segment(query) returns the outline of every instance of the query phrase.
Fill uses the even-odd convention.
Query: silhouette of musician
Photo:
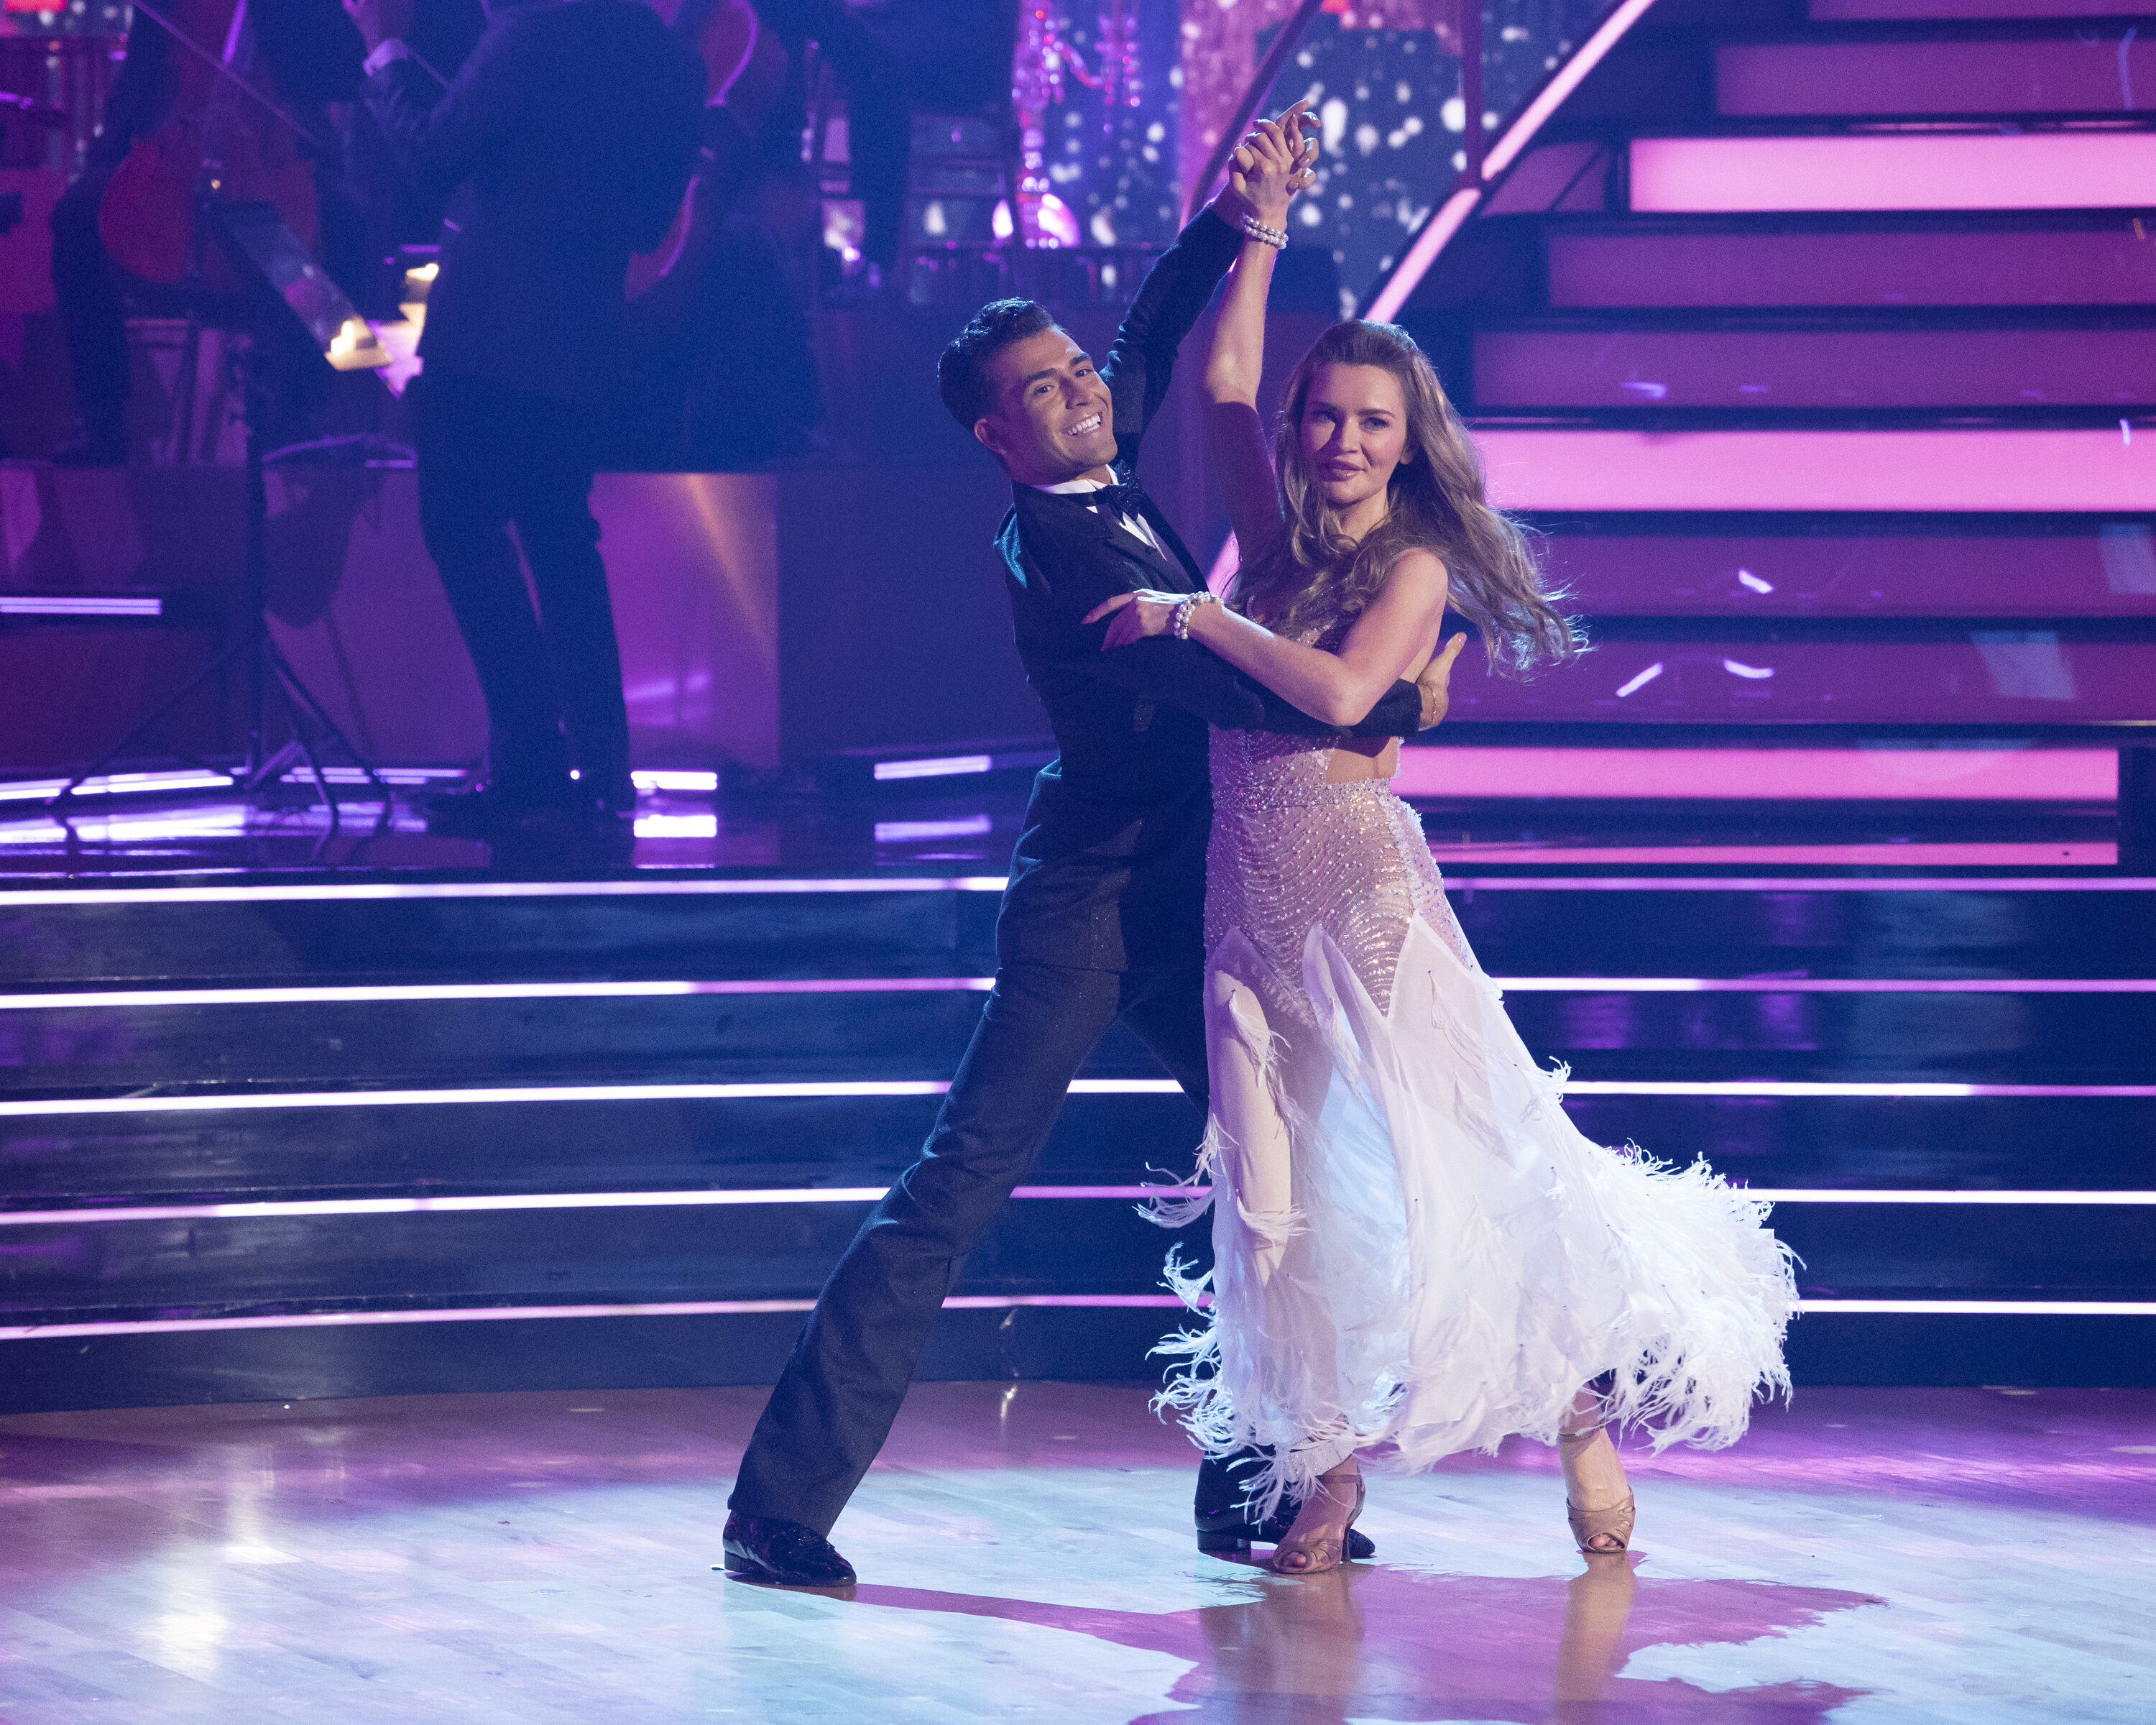
[[[706,69],[642,0],[495,0],[485,34],[445,90],[411,55],[412,0],[348,0],[367,49],[366,102],[415,188],[453,194],[419,351],[425,369],[410,388],[423,530],[485,694],[490,724],[488,782],[434,807],[433,830],[490,839],[612,842],[633,812],[627,717],[598,523],[589,507],[599,420],[622,373],[626,279],[632,254],[656,248],[679,210],[700,146]]]
[[[114,80],[83,173],[56,203],[51,215],[53,280],[71,367],[80,426],[53,458],[69,465],[118,465],[126,459],[125,417],[131,388],[124,316],[131,294],[153,310],[188,308],[172,290],[131,277],[116,261],[100,228],[107,190],[137,142],[155,135],[170,116],[181,91],[183,47],[161,23],[137,7],[127,35],[125,62]],[[259,53],[259,71],[249,81],[270,88],[308,134],[295,141],[313,167],[326,268],[346,280],[359,261],[345,243],[356,238],[340,185],[327,105],[357,97],[362,83],[362,43],[336,0],[254,0],[248,18]],[[326,364],[294,334],[278,340],[281,422],[270,430],[270,443],[287,442],[331,377]],[[228,91],[224,98],[239,105],[254,101],[244,92]],[[224,46],[220,39],[200,44],[213,55]]]

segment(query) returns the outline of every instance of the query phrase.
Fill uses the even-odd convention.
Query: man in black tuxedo
[[[730,1572],[817,1587],[850,1584],[855,1574],[825,1537],[886,1438],[957,1267],[1046,1142],[1079,1065],[1114,1021],[1127,1021],[1202,1111],[1208,1094],[1202,1005],[1204,875],[1210,817],[1207,725],[1319,735],[1332,732],[1194,644],[1163,636],[1104,654],[1105,626],[1081,621],[1104,598],[1137,588],[1190,593],[1203,585],[1197,565],[1164,516],[1130,479],[1145,427],[1165,397],[1176,351],[1238,253],[1246,206],[1230,191],[1193,221],[1153,268],[1099,371],[1042,306],[1019,300],[989,305],[944,352],[938,374],[946,405],[999,459],[1014,479],[1014,506],[998,532],[1022,660],[1053,723],[1060,757],[1038,777],[998,924],[998,972],[983,1017],[925,1148],[870,1215],[830,1276],[742,1458],[723,1540]],[[1354,734],[1409,736],[1442,713],[1442,672],[1428,690],[1398,682]],[[1225,1469],[1209,1463],[1200,1478],[1199,1514],[1242,1522]]]
[[[490,783],[436,808],[430,828],[474,836],[613,834],[634,809],[625,703],[598,524],[588,506],[599,421],[621,375],[625,279],[631,254],[656,246],[681,202],[700,146],[705,69],[642,0],[495,0],[485,33],[445,90],[403,48],[413,0],[346,0],[368,45],[367,103],[418,191],[454,193],[420,349],[426,369],[411,389],[423,530],[478,674],[490,713]],[[512,524],[531,571],[536,614],[508,529]]]

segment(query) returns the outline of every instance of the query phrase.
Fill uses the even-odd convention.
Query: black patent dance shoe
[[[723,1572],[735,1579],[792,1587],[831,1589],[850,1587],[857,1582],[855,1570],[825,1538],[803,1525],[782,1519],[754,1517],[732,1512],[722,1532]]]

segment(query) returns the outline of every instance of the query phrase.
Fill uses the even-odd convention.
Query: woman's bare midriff
[[[1328,763],[1326,783],[1343,783],[1370,779],[1389,779],[1398,773],[1399,763],[1399,738],[1342,737],[1337,741]],[[1420,655],[1400,674],[1403,680],[1412,680],[1427,668],[1435,655],[1435,648]],[[1307,634],[1299,637],[1306,644],[1317,644]],[[1253,619],[1273,627],[1267,617]]]
[[[1397,773],[1399,765],[1399,739],[1342,737],[1337,742],[1328,764],[1326,783],[1341,783],[1373,778],[1389,779]],[[1404,680],[1413,680],[1427,668],[1435,653],[1425,653],[1401,673]]]
[[[1326,783],[1340,783],[1373,778],[1389,779],[1399,768],[1399,740],[1395,738],[1370,738],[1342,737],[1336,743],[1327,766]]]

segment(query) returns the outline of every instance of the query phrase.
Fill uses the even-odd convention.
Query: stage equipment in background
[[[338,149],[295,116],[255,73],[255,38],[246,0],[139,0],[138,7],[172,38],[176,95],[162,126],[136,141],[112,176],[99,208],[99,234],[116,264],[145,280],[172,285],[193,280],[213,291],[235,289],[240,278],[216,252],[203,249],[198,211],[206,202],[271,203],[310,255],[319,239],[320,211],[312,162],[302,145],[333,162]]]
[[[696,52],[706,68],[706,108],[730,109],[742,134],[753,136],[778,98],[790,69],[783,48],[762,29],[758,16],[748,0],[680,0],[669,20],[670,30]],[[721,167],[710,132],[673,221],[657,248],[631,258],[626,290],[628,300],[639,300],[677,270],[694,271],[701,253],[714,244],[725,202],[716,213],[701,193],[706,178]],[[744,100],[731,100],[739,85]]]
[[[1104,131],[1112,131],[1116,109],[1140,107],[1144,96],[1138,38],[1138,0],[1104,0],[1094,43],[1095,64],[1089,69],[1082,52],[1069,38],[1070,25],[1054,0],[1031,0],[1022,8],[1011,94],[1019,132],[1020,166],[1017,196],[1017,235],[1028,248],[1065,248],[1086,243],[1076,214],[1052,189],[1047,159],[1046,110],[1065,100],[1067,78],[1101,94]]]
[[[341,811],[333,783],[352,783],[351,773],[325,772],[321,744],[333,744],[357,770],[358,778],[379,800],[375,830],[385,829],[393,811],[389,788],[306,687],[270,632],[267,611],[266,491],[264,429],[271,406],[271,362],[264,347],[295,326],[332,367],[342,371],[387,367],[393,357],[331,279],[320,268],[271,203],[228,203],[211,198],[197,205],[197,256],[212,239],[241,287],[246,323],[231,352],[245,434],[245,527],[239,636],[173,696],[70,779],[47,806],[57,812],[89,781],[157,726],[170,712],[232,668],[244,673],[248,735],[244,760],[233,777],[244,793],[282,781],[288,769],[302,762],[331,817],[324,843],[341,832]],[[273,748],[270,726],[274,705],[290,738]]]
[[[1324,0],[1301,0],[1293,15],[1281,27],[1213,146],[1204,168],[1193,178],[1187,193],[1184,218],[1190,220],[1206,204],[1222,180],[1229,155],[1235,150],[1287,60],[1324,5]]]
[[[370,328],[388,357],[377,373],[393,396],[401,397],[410,382],[424,367],[417,351],[424,332],[426,304],[433,285],[439,274],[439,246],[411,245],[400,248],[397,256],[403,278],[398,297],[399,320],[374,321]]]

